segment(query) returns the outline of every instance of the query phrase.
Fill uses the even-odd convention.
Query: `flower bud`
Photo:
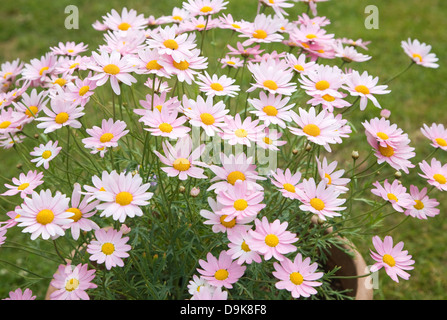
[[[292,152],[295,156],[298,152],[298,150],[297,149],[293,149]]]
[[[400,179],[402,177],[402,173],[400,171],[396,171],[394,175],[396,179]]]
[[[190,192],[190,195],[193,197],[197,197],[199,195],[200,191],[200,189],[196,187],[193,187]]]
[[[380,113],[380,116],[386,119],[388,119],[390,117],[391,113],[391,111],[387,109],[382,109]]]
[[[179,192],[183,194],[186,190],[187,189],[183,186],[180,186],[179,188]]]
[[[359,152],[355,150],[353,152],[352,150],[351,157],[355,160],[359,158]]]
[[[122,224],[120,228],[120,231],[124,234],[122,235],[128,234],[131,230],[131,228],[124,224]]]

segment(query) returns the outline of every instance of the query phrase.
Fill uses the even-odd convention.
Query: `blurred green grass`
[[[318,5],[319,15],[328,17],[332,22],[326,29],[337,36],[372,41],[367,54],[374,56],[370,62],[351,66],[366,71],[384,81],[390,78],[405,68],[409,63],[400,46],[400,42],[410,37],[431,44],[439,59],[440,68],[433,70],[415,66],[399,78],[390,83],[391,94],[380,97],[381,106],[392,111],[391,121],[408,133],[418,154],[417,160],[423,159],[431,150],[419,129],[423,123],[447,123],[445,104],[447,100],[447,72],[445,66],[447,51],[447,38],[445,18],[447,11],[447,2],[442,0],[396,0],[392,1],[376,0],[334,0]],[[173,7],[181,7],[182,1],[174,0],[157,1],[151,0],[129,0],[125,2],[118,0],[103,1],[45,0],[37,1],[21,0],[11,1],[2,1],[0,13],[0,63],[20,58],[26,62],[47,53],[50,47],[66,41],[85,42],[92,51],[103,41],[103,35],[90,26],[113,8],[120,12],[123,7],[135,9],[140,14],[157,16],[170,14]],[[380,287],[375,292],[375,299],[399,299],[442,300],[447,299],[446,255],[447,229],[444,213],[447,207],[444,194],[436,193],[441,205],[441,215],[426,221],[411,219],[390,234],[405,242],[405,247],[417,262],[409,281],[402,281],[397,284],[388,279],[384,271],[380,273]],[[55,269],[55,265],[33,255],[24,255],[21,251],[2,248],[0,252],[0,259],[13,261],[23,267],[51,276]],[[9,291],[29,283],[23,280],[24,272],[0,263],[0,298],[6,296]],[[231,13],[237,19],[252,20],[256,12],[257,0],[231,0],[225,13]],[[17,159],[13,150],[8,151],[0,150],[0,171],[2,176],[15,177],[19,171],[16,167]],[[79,30],[64,29],[65,7],[73,4],[79,8]],[[367,5],[376,5],[379,10],[379,29],[368,30],[363,26],[366,15],[364,11]],[[369,258],[370,236],[366,236],[357,243],[368,264],[372,262]],[[35,282],[30,288],[42,299],[46,289],[44,282]],[[360,121],[378,115],[379,110],[370,108],[360,115]],[[360,135],[350,147],[362,150],[365,141]],[[293,19],[305,8],[303,4],[297,4],[289,18]],[[412,179],[405,182],[421,185],[425,182],[414,173]],[[28,243],[29,236],[17,233],[18,241]],[[216,38],[219,49],[225,44],[226,38]],[[437,156],[444,164],[447,157],[439,152]],[[401,220],[400,216],[388,222],[392,225]],[[351,148],[345,153],[350,154]]]

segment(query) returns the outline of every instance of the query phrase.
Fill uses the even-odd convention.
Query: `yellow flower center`
[[[259,30],[254,30],[256,31],[252,34],[254,38],[260,39],[264,39],[268,36],[267,35],[266,31],[265,31],[261,29],[257,29]]]
[[[169,133],[172,131],[173,127],[168,123],[161,123],[159,126],[159,128],[162,132]]]
[[[313,39],[317,37],[315,34],[307,34],[306,37],[308,39]]]
[[[42,158],[47,159],[50,157],[51,157],[52,153],[50,150],[47,150],[43,152],[41,156]]]
[[[100,138],[100,142],[103,143],[110,142],[114,137],[115,136],[111,133],[104,133]]]
[[[224,90],[223,86],[219,83],[213,83],[210,86],[213,90],[218,91],[222,91]]]
[[[360,93],[365,94],[365,95],[370,93],[370,91],[366,86],[362,85],[359,85],[355,87],[355,90]]]
[[[216,280],[220,280],[221,281],[227,279],[229,275],[229,272],[225,269],[220,269],[216,271],[214,276]]]
[[[163,106],[162,105],[158,105],[154,107],[159,110],[161,112]]]
[[[123,31],[127,31],[131,26],[130,24],[126,22],[122,22],[118,27],[118,29],[122,30]]]
[[[387,197],[389,200],[393,200],[397,202],[398,202],[398,198],[393,194],[392,193],[388,193],[387,196]]]
[[[235,62],[233,61],[227,61],[226,63],[230,65],[235,65]]]
[[[79,63],[76,63],[72,64],[69,68],[69,69],[73,69],[77,67],[78,65],[79,67]]]
[[[238,171],[234,171],[229,174],[228,174],[227,178],[227,182],[231,184],[232,185],[234,185],[237,180],[241,180],[244,181],[246,180],[245,176],[242,172]]]
[[[119,67],[113,64],[107,64],[103,69],[104,72],[109,74],[114,75],[118,74],[120,71]]]
[[[441,138],[436,138],[435,140],[437,144],[444,147],[447,146],[447,141],[445,139]]]
[[[268,144],[272,144],[273,141],[271,141],[273,140],[267,137],[264,137],[263,139],[264,143]]]
[[[177,50],[179,47],[178,43],[174,40],[172,39],[168,39],[163,42],[163,45],[167,48],[173,50]]]
[[[308,135],[315,137],[319,136],[321,132],[318,126],[314,124],[308,124],[303,128],[303,132],[307,134]]]
[[[10,76],[14,73],[10,72],[6,72],[3,77],[5,79],[9,76]]]
[[[303,283],[304,279],[302,275],[298,272],[292,272],[289,277],[291,282],[296,285],[301,285]]]
[[[416,205],[415,203],[414,208],[418,210],[422,210],[424,207],[424,206],[423,202],[419,200],[415,200]]]
[[[433,177],[434,180],[441,184],[445,184],[447,182],[446,177],[440,174],[435,174]]]
[[[20,185],[20,187],[19,185],[17,189],[21,191],[27,188],[27,186],[28,188],[30,184],[28,183],[24,183]]]
[[[250,252],[251,250],[248,245],[247,245],[245,241],[243,241],[243,243],[241,245],[241,249],[246,252]]]
[[[77,208],[70,208],[66,210],[69,212],[72,212],[73,214],[73,216],[69,217],[75,222],[79,221],[82,217],[82,212]]]
[[[384,140],[390,139],[389,138],[389,137],[386,133],[382,132],[378,132],[377,135],[378,137]]]
[[[336,98],[328,94],[326,94],[322,96],[323,99],[328,102],[333,102],[335,99]]]
[[[175,160],[173,164],[173,168],[179,171],[187,171],[190,167],[191,165],[189,160],[185,158],[179,158]]]
[[[54,219],[54,212],[48,209],[44,209],[40,211],[39,212],[36,217],[36,221],[40,224],[45,225],[52,222]]]
[[[213,8],[209,6],[205,6],[201,8],[200,11],[204,13],[210,12],[214,9]]]
[[[271,247],[275,247],[277,246],[279,242],[279,238],[276,235],[272,234],[268,234],[265,238],[265,240],[264,240],[267,245]]]
[[[387,254],[385,254],[382,259],[384,263],[388,264],[390,267],[394,267],[396,264],[395,260],[391,255]]]
[[[162,69],[162,67],[158,62],[157,60],[153,60],[149,61],[146,65],[146,69],[151,70],[158,70]]]
[[[314,198],[310,200],[310,205],[316,210],[320,211],[324,209],[325,208],[325,204],[324,203],[321,199],[317,198]]]
[[[59,124],[63,124],[64,123],[69,119],[69,117],[68,113],[64,112],[62,112],[58,114],[55,118],[55,122]]]
[[[262,110],[269,116],[276,116],[278,114],[278,110],[273,106],[268,105],[270,106],[265,106]]]
[[[50,68],[48,67],[44,67],[40,69],[39,74],[40,75],[41,75]]]
[[[173,61],[173,63],[174,67],[178,69],[179,70],[183,70],[181,71],[188,69],[189,65],[189,63],[187,61],[183,60],[179,62]]]
[[[215,118],[209,113],[202,113],[200,116],[202,122],[206,125],[210,125],[214,124],[215,120]]]
[[[415,59],[418,59],[420,63],[421,61],[422,63],[422,56],[419,54],[415,53],[411,56]]]
[[[382,155],[386,157],[390,157],[394,155],[394,149],[390,146],[387,145],[387,147],[380,146],[378,147],[379,151]]]
[[[283,187],[286,191],[294,193],[295,191],[295,186],[293,186],[293,185],[289,183],[285,183],[284,185],[283,183]]]
[[[80,96],[84,96],[90,89],[90,87],[88,86],[84,86],[80,88],[79,93]]]
[[[332,182],[331,176],[329,174],[325,173],[325,178],[329,179],[328,180],[327,184],[330,185]]]
[[[231,24],[232,27],[238,29],[242,28],[241,27],[240,25],[236,24],[232,23],[234,24]]]
[[[73,278],[68,281],[67,282],[65,286],[65,290],[70,292],[78,288],[79,284],[79,280]]]
[[[11,124],[11,122],[9,121],[2,121],[4,122],[0,123],[0,129],[4,129],[8,128]]]
[[[63,86],[65,85],[67,81],[66,80],[62,78],[59,78],[57,79],[52,83],[57,84],[62,87]]]
[[[131,193],[124,191],[122,192],[121,192],[116,195],[115,202],[123,206],[129,205],[133,200],[133,197]]]
[[[36,106],[29,106],[25,112],[25,113],[29,118],[36,115],[38,112],[38,107]]]
[[[239,199],[234,202],[233,206],[236,210],[241,211],[245,210],[248,206],[248,204],[246,200],[242,199]]]
[[[178,16],[173,16],[172,19],[174,20],[181,21],[184,19],[182,17],[177,15]]]
[[[105,255],[111,255],[115,251],[115,247],[112,243],[108,242],[102,245],[101,250]]]
[[[226,219],[227,215],[222,215],[220,218],[220,222],[224,227],[228,228],[232,228],[234,227],[236,223],[236,219],[235,218],[227,222],[226,220],[225,222],[225,217]]]
[[[321,80],[319,81],[315,84],[315,88],[320,91],[328,89],[330,86],[329,82],[325,80]]]
[[[272,80],[267,80],[263,82],[263,86],[264,86],[269,89],[273,90],[277,90],[278,89],[278,85]]]
[[[239,129],[235,130],[235,135],[240,138],[243,138],[247,136],[248,134],[248,132],[244,129],[240,128],[242,129]]]
[[[197,27],[195,28],[202,29],[206,27],[206,25],[204,24],[199,24],[195,26]]]
[[[294,65],[294,68],[298,71],[304,71],[304,67],[302,65],[296,64],[298,65]]]

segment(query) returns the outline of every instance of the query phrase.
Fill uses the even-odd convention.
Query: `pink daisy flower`
[[[25,198],[28,195],[32,194],[34,189],[45,182],[42,180],[43,176],[43,172],[31,171],[31,170],[26,173],[20,173],[19,178],[12,178],[12,183],[15,185],[5,184],[5,185],[9,190],[0,195],[5,196],[12,196],[20,193],[21,198]]]
[[[128,251],[131,251],[131,246],[127,244],[129,237],[123,237],[122,231],[118,231],[111,228],[107,230],[101,229],[95,231],[95,236],[96,240],[92,240],[87,247],[87,252],[91,255],[89,259],[100,264],[105,263],[106,269],[109,270],[114,267],[123,267],[124,263],[123,258],[127,258],[129,256]]]
[[[282,133],[274,129],[265,128],[263,134],[261,134],[258,141],[257,140],[257,145],[262,148],[275,151],[279,151],[279,147],[284,145],[288,142],[284,140],[280,140],[281,136],[282,138]]]
[[[97,198],[93,196],[97,193],[95,192],[105,191],[104,187],[111,173],[107,172],[108,171],[103,171],[101,175],[101,177],[99,177],[95,175],[92,177],[92,181],[93,185],[94,186],[84,185],[84,189],[87,191],[82,193],[87,196],[88,196],[88,202],[92,201],[93,200]],[[116,171],[111,171],[114,172]]]
[[[266,51],[261,49],[259,44],[252,47],[247,47],[240,42],[237,42],[236,47],[237,48],[234,48],[228,44],[227,47],[229,50],[228,55],[240,55],[243,59],[248,58],[252,59],[254,57],[259,55],[263,52]]]
[[[120,95],[121,91],[119,81],[129,86],[138,81],[129,73],[134,72],[134,67],[128,59],[128,56],[122,57],[117,51],[113,51],[110,55],[107,52],[103,51],[99,54],[93,51],[92,56],[95,63],[89,64],[89,69],[97,72],[98,73],[89,79],[95,81],[97,86],[102,86],[110,79],[111,86],[116,95]]]
[[[200,91],[205,93],[208,96],[226,96],[233,97],[237,95],[240,90],[240,85],[234,85],[235,79],[230,78],[225,75],[219,76],[214,73],[211,77],[205,70],[205,74],[198,74],[196,82],[199,86]]]
[[[92,149],[92,153],[96,153],[101,150],[101,157],[104,157],[104,153],[107,148],[113,148],[118,146],[118,141],[130,131],[126,129],[127,125],[124,121],[118,120],[114,122],[112,118],[108,119],[109,120],[103,119],[100,127],[94,126],[90,129],[86,129],[86,132],[91,136],[83,139],[82,140],[86,149]]]
[[[261,91],[259,95],[259,99],[255,98],[251,99],[248,99],[248,102],[256,109],[250,112],[256,115],[259,119],[263,121],[266,126],[272,124],[280,126],[282,128],[286,128],[287,124],[285,123],[292,121],[295,113],[292,109],[296,104],[291,104],[287,105],[290,100],[290,97],[284,97],[281,95],[276,95],[271,93],[267,94]]]
[[[275,262],[273,265],[275,269],[273,275],[280,281],[275,284],[275,287],[280,290],[284,289],[291,292],[293,298],[308,297],[317,293],[317,291],[314,287],[320,286],[324,283],[315,280],[319,279],[325,274],[322,272],[316,272],[318,265],[317,263],[311,263],[309,256],[303,260],[302,254],[298,253],[293,261],[287,258],[280,262],[281,263]]]
[[[196,17],[191,17],[190,19],[182,21],[179,26],[181,31],[182,32],[200,31],[199,32],[206,30],[210,30],[216,28],[219,22],[219,20],[218,19],[214,19],[210,17],[200,16]]]
[[[406,54],[411,58],[413,62],[424,67],[433,68],[437,68],[440,66],[436,62],[439,60],[434,53],[430,52],[432,48],[431,46],[420,42],[418,39],[412,40],[410,38],[406,41],[402,41],[401,46]]]
[[[73,222],[65,226],[71,230],[71,234],[74,240],[78,240],[81,231],[87,231],[96,230],[100,227],[94,222],[90,218],[98,212],[94,209],[99,205],[100,201],[90,201],[89,196],[85,196],[81,202],[81,187],[79,183],[75,183],[71,199],[71,207],[65,210],[72,213],[71,218]]]
[[[305,54],[301,54],[297,57],[293,54],[288,53],[285,57],[285,60],[291,69],[292,70],[300,74],[306,74],[314,68],[316,64],[314,61],[311,61],[307,62],[307,58]]]
[[[146,100],[140,100],[140,105],[145,109],[134,109],[134,112],[139,115],[143,116],[148,112],[146,111],[151,111],[156,109],[161,112],[165,107],[169,112],[173,112],[181,109],[181,103],[176,96],[167,99],[167,93],[168,92],[164,91],[159,94],[154,93],[153,100],[152,98],[152,94],[146,94]]]
[[[260,2],[264,5],[273,9],[276,15],[280,17],[287,16],[288,14],[286,10],[283,9],[286,8],[290,8],[294,6],[293,4],[288,2],[290,0],[260,0]]]
[[[396,211],[400,212],[404,212],[404,210],[409,208],[414,205],[414,201],[408,193],[406,188],[401,184],[399,180],[395,180],[390,184],[386,178],[383,186],[377,181],[372,184],[375,188],[371,190],[372,193],[380,197],[389,202]]]
[[[189,99],[185,95],[183,99],[184,114],[190,119],[189,122],[192,126],[197,127],[201,127],[205,132],[209,136],[214,136],[215,132],[221,132],[223,127],[227,126],[225,120],[225,116],[229,111],[223,102],[219,100],[215,105],[213,102],[213,96],[208,96],[205,101],[201,96],[197,96],[197,100]]]
[[[221,133],[221,137],[225,140],[231,145],[241,144],[250,147],[252,142],[255,143],[258,141],[265,128],[265,125],[259,125],[260,120],[253,120],[249,117],[245,118],[243,122],[241,119],[240,114],[236,114],[234,118],[229,116],[226,117],[227,126],[223,128],[223,133]]]
[[[204,143],[192,151],[193,143],[189,135],[186,135],[178,140],[174,148],[168,141],[164,141],[163,146],[164,156],[155,150],[153,151],[159,158],[162,163],[168,166],[160,168],[170,177],[174,177],[178,176],[180,180],[186,180],[188,176],[199,179],[207,178],[204,174],[204,169],[196,166],[204,166],[202,162],[198,161],[205,149]]]
[[[94,94],[94,90],[97,88],[96,81],[90,80],[91,74],[83,80],[79,79],[75,79],[74,81],[67,84],[67,95],[72,102],[76,106],[84,107],[90,101],[90,97]]]
[[[301,84],[301,88],[305,90],[308,95],[315,96],[315,95],[322,96],[328,95],[328,96],[337,98],[342,98],[342,94],[338,91],[342,86],[346,80],[344,75],[341,69],[336,66],[320,65],[316,65],[314,68],[305,74],[301,74],[301,78],[298,80]]]
[[[139,50],[143,49],[145,47],[146,35],[145,31],[141,30],[130,30],[128,31],[108,31],[104,36],[105,40],[105,44],[99,46],[98,51],[102,52],[111,53],[116,51],[122,56],[128,58],[129,63],[132,56],[137,54]]]
[[[412,256],[408,254],[408,250],[402,250],[404,245],[402,241],[393,246],[393,238],[390,236],[385,236],[383,242],[378,236],[374,236],[372,240],[376,253],[371,250],[371,257],[377,262],[370,268],[371,272],[375,272],[384,267],[386,272],[394,282],[399,282],[398,276],[405,280],[408,280],[410,276],[405,270],[411,270],[415,268],[412,266],[416,261],[411,260]]]
[[[299,199],[298,195],[296,191],[299,186],[301,178],[301,173],[298,171],[292,175],[292,174],[289,168],[285,170],[278,168],[275,172],[271,170],[271,183],[277,187],[284,197],[291,199]]]
[[[369,60],[373,57],[358,52],[353,46],[343,46],[342,42],[340,41],[335,41],[333,45],[335,52],[335,57],[341,58],[341,60],[347,63],[354,62],[364,62]]]
[[[342,38],[341,41],[343,43],[357,48],[358,47],[359,47],[365,50],[369,50],[367,46],[372,42],[370,41],[364,41],[364,40],[360,38],[356,40],[346,38]]]
[[[58,147],[58,141],[52,142],[54,141],[50,141],[46,144],[40,144],[39,147],[35,147],[33,151],[29,153],[31,154],[30,155],[36,158],[29,160],[32,162],[36,162],[36,167],[43,165],[46,170],[48,170],[49,166],[49,162],[55,158],[59,153],[62,148],[63,147]]]
[[[200,259],[199,264],[203,269],[198,268],[197,270],[202,276],[206,280],[212,285],[216,287],[224,287],[229,289],[233,288],[233,284],[237,282],[241,278],[245,271],[246,267],[240,265],[235,261],[230,256],[227,251],[221,251],[218,258],[214,257],[211,252],[208,253],[206,258],[207,260]]]
[[[261,203],[264,198],[264,193],[253,189],[249,189],[247,182],[239,180],[237,180],[234,185],[225,190],[218,193],[216,201],[224,206],[215,214],[227,216],[223,221],[228,222],[235,218],[238,220],[254,219],[257,215],[266,205]]]
[[[57,47],[50,47],[50,49],[55,55],[72,56],[76,56],[83,52],[87,51],[88,45],[84,45],[83,41],[82,43],[77,44],[74,42],[67,42],[64,44],[63,42],[59,42]]]
[[[40,236],[45,240],[50,238],[54,239],[65,234],[64,229],[65,226],[73,221],[70,217],[74,214],[67,212],[69,201],[70,199],[58,191],[53,197],[50,190],[43,190],[39,192],[41,193],[33,192],[30,198],[26,197],[20,208],[15,211],[20,216],[16,218],[19,227],[25,227],[22,232],[27,233],[31,233],[31,240],[34,240]]]
[[[438,124],[434,123],[429,127],[425,124],[424,123],[421,129],[422,134],[432,142],[431,145],[436,148],[440,148],[445,151],[447,151],[447,130],[444,126],[443,124]]]
[[[222,16],[218,17],[219,21],[218,27],[222,29],[230,29],[237,32],[242,32],[246,30],[249,26],[250,23],[246,21],[242,20],[240,20],[236,21],[231,14],[224,14],[223,12]]]
[[[90,56],[77,56],[73,57],[66,57],[62,59],[59,59],[58,63],[55,68],[55,73],[58,74],[67,75],[71,75],[76,71],[80,71],[87,70],[88,64],[92,61]]]
[[[321,219],[324,220],[337,216],[341,216],[340,212],[347,208],[345,207],[340,207],[345,203],[346,199],[340,199],[339,197],[341,193],[334,185],[327,185],[326,180],[321,180],[317,185],[314,179],[311,178],[303,181],[300,187],[297,191],[300,200],[303,204],[299,206],[301,210],[314,213]]]
[[[140,74],[153,74],[159,77],[164,77],[169,78],[170,76],[159,62],[161,57],[157,49],[147,48],[147,47],[138,50],[137,56],[132,56],[128,59],[135,65],[135,73]]]
[[[255,81],[247,91],[247,92],[251,92],[258,88],[267,91],[272,94],[277,94],[290,96],[294,92],[296,91],[296,84],[292,82],[293,74],[284,62],[278,63],[274,59],[264,60],[258,63],[248,62],[248,68],[252,75]]]
[[[411,206],[404,212],[408,217],[408,215],[419,219],[427,219],[427,217],[433,217],[439,214],[440,210],[436,208],[440,203],[435,199],[430,199],[427,194],[427,187],[420,190],[416,186],[412,185],[410,187],[410,194],[415,203],[411,208]]]
[[[387,148],[389,146],[394,147],[401,141],[406,137],[402,129],[398,128],[396,124],[391,124],[390,121],[384,118],[375,118],[368,121],[362,123],[365,129],[365,133],[370,144],[371,145],[377,144],[379,146],[383,148]]]
[[[233,68],[238,68],[243,67],[243,62],[240,58],[236,57],[231,57],[227,55],[227,56],[223,57],[225,58],[219,59],[219,61],[222,65],[221,67],[222,69],[226,67]]]
[[[392,90],[385,90],[389,87],[386,85],[377,85],[379,78],[377,77],[374,78],[365,71],[361,75],[358,71],[354,70],[349,75],[346,80],[346,84],[342,87],[349,92],[351,96],[356,96],[360,97],[360,110],[364,110],[366,107],[369,99],[376,107],[380,109],[381,107],[378,101],[375,96],[376,95],[388,94]]]
[[[7,61],[1,64],[0,67],[0,84],[2,81],[9,82],[14,82],[16,78],[20,75],[23,69],[24,63],[19,59],[17,59],[13,61]]]
[[[185,0],[182,4],[183,8],[190,12],[191,16],[203,15],[207,16],[215,14],[226,8],[227,3],[228,5],[228,1],[220,0],[189,0],[186,2]]]
[[[189,120],[184,116],[178,117],[178,111],[176,110],[170,112],[168,108],[164,107],[160,112],[157,108],[152,111],[148,111],[141,117],[139,121],[144,123],[144,125],[150,127],[143,130],[149,131],[152,135],[166,137],[176,139],[186,136],[192,129],[183,125],[183,124]]]
[[[97,209],[102,211],[100,216],[111,217],[116,221],[123,223],[127,217],[133,218],[136,216],[142,216],[143,212],[141,208],[149,204],[148,200],[152,198],[153,193],[146,191],[150,188],[150,183],[143,184],[143,181],[139,174],[132,175],[132,172],[126,173],[123,172],[119,174],[115,171],[113,171],[108,175],[106,175],[103,184],[104,191],[98,191],[94,193],[94,197],[102,202],[102,203],[96,206]]]
[[[53,275],[53,279],[50,284],[50,285],[56,289],[50,296],[50,300],[91,300],[85,290],[97,288],[97,285],[91,282],[95,277],[96,269],[88,270],[88,264],[80,264],[73,266],[69,264],[65,265],[59,265],[57,272]]]
[[[22,112],[26,115],[28,120],[27,122],[31,122],[48,102],[48,94],[45,90],[38,93],[36,89],[33,89],[30,94],[25,93],[21,96],[21,100],[17,102],[13,102],[14,107],[18,112]]]
[[[37,296],[33,296],[33,294],[31,290],[27,288],[26,288],[23,292],[21,288],[19,288],[14,291],[10,291],[9,293],[9,297],[1,300],[35,300]]]
[[[143,14],[138,14],[136,10],[130,9],[129,11],[125,6],[122,10],[121,14],[114,9],[112,9],[110,13],[103,17],[103,24],[105,29],[126,31],[134,29],[141,29],[145,28],[147,24],[147,20]]]
[[[35,120],[42,122],[37,124],[37,128],[44,129],[44,133],[52,132],[66,126],[72,127],[76,129],[81,128],[81,123],[77,119],[84,115],[84,108],[78,106],[74,103],[68,101],[61,97],[57,97],[50,100],[51,106],[51,110],[47,107],[43,105],[42,109],[46,116],[41,116]]]
[[[253,23],[248,25],[246,30],[242,30],[240,37],[246,37],[250,38],[244,41],[243,45],[246,46],[250,45],[254,43],[266,43],[279,42],[283,40],[283,36],[279,33],[281,26],[279,22],[280,17],[274,16],[268,16],[262,13],[257,15],[254,20]]]
[[[171,15],[163,16],[158,19],[159,24],[172,23],[180,23],[185,20],[188,20],[190,17],[190,13],[186,10],[182,8],[174,7],[172,11]]]
[[[317,94],[313,95],[313,97],[306,102],[310,104],[315,107],[320,105],[328,112],[333,113],[335,108],[339,109],[351,106],[351,103],[350,103],[343,99],[348,95],[346,94],[341,92],[341,97],[335,97],[328,94],[322,95]]]
[[[208,196],[208,203],[212,211],[204,209],[200,210],[200,214],[203,218],[208,219],[203,222],[206,225],[212,225],[212,231],[215,233],[227,233],[227,235],[240,232],[246,231],[252,227],[246,223],[252,222],[251,218],[245,220],[243,219],[238,219],[234,218],[229,221],[225,221],[227,215],[221,215],[217,214],[224,206],[220,203]]]
[[[220,153],[220,165],[211,165],[209,168],[216,176],[211,179],[212,184],[206,191],[215,190],[216,195],[217,194],[230,188],[235,185],[236,181],[246,181],[248,186],[250,189],[263,190],[263,187],[257,183],[257,180],[265,180],[265,178],[260,176],[256,171],[256,166],[253,162],[253,157],[247,157],[245,153],[240,153],[236,155],[231,154],[227,157],[224,153]]]
[[[331,185],[335,187],[339,191],[343,193],[349,190],[346,186],[350,181],[350,179],[342,177],[346,170],[340,169],[341,170],[336,170],[338,163],[337,161],[333,161],[329,165],[326,157],[325,156],[321,162],[316,158],[318,172],[321,179],[326,181],[327,185]]]
[[[436,187],[439,191],[447,191],[447,164],[442,165],[442,163],[436,159],[432,157],[431,164],[428,163],[424,160],[418,164],[423,173],[419,173],[420,176],[426,179],[429,184]]]
[[[228,292],[224,290],[223,291],[221,287],[216,287],[209,285],[210,286],[205,286],[200,289],[200,291],[195,291],[190,300],[227,300],[228,298]]]
[[[230,249],[226,252],[233,257],[231,258],[237,261],[237,263],[241,265],[245,263],[250,264],[253,262],[261,263],[262,261],[261,257],[258,252],[251,250],[246,241],[249,237],[247,230],[242,231],[244,232],[230,233],[228,234],[228,238],[229,242],[228,245]]]
[[[298,241],[297,235],[286,230],[289,223],[285,222],[281,223],[278,218],[274,222],[270,223],[265,215],[261,220],[256,218],[255,223],[256,229],[247,231],[250,237],[247,240],[247,244],[250,248],[263,256],[266,261],[273,257],[280,262],[287,258],[283,255],[296,251],[297,247],[291,243]]]
[[[298,127],[289,127],[290,132],[299,136],[305,136],[309,141],[322,146],[329,152],[331,152],[330,144],[340,143],[339,142],[341,124],[340,120],[335,118],[333,113],[330,113],[324,110],[317,114],[315,107],[309,107],[309,112],[299,107],[299,114],[293,118]]]
[[[41,85],[47,76],[53,72],[57,64],[57,58],[53,53],[48,53],[39,59],[35,58],[31,60],[29,64],[25,64],[24,68],[22,72],[22,79],[31,81],[31,86],[36,86]]]
[[[24,113],[15,111],[13,108],[5,108],[0,110],[0,135],[7,135],[18,132],[20,127],[27,122],[27,117]]]

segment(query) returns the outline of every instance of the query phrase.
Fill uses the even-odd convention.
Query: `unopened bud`
[[[36,133],[34,136],[35,139],[38,139],[39,138],[39,134]]]
[[[359,158],[359,152],[355,150],[353,152],[352,150],[351,157],[355,160]]]
[[[396,179],[400,179],[402,177],[402,173],[400,171],[396,171],[394,175]]]
[[[190,195],[193,197],[197,197],[199,195],[200,191],[200,189],[196,187],[193,187],[190,192]]]
[[[124,234],[122,235],[128,234],[131,230],[131,228],[124,224],[122,224],[120,228],[120,231]]]
[[[298,150],[297,149],[293,149],[292,152],[295,156],[298,152]]]
[[[305,149],[306,151],[310,151],[312,147],[310,146],[312,145],[307,144],[309,145],[306,145]]]
[[[179,188],[179,192],[181,193],[184,193],[186,189],[184,186],[180,186]]]

